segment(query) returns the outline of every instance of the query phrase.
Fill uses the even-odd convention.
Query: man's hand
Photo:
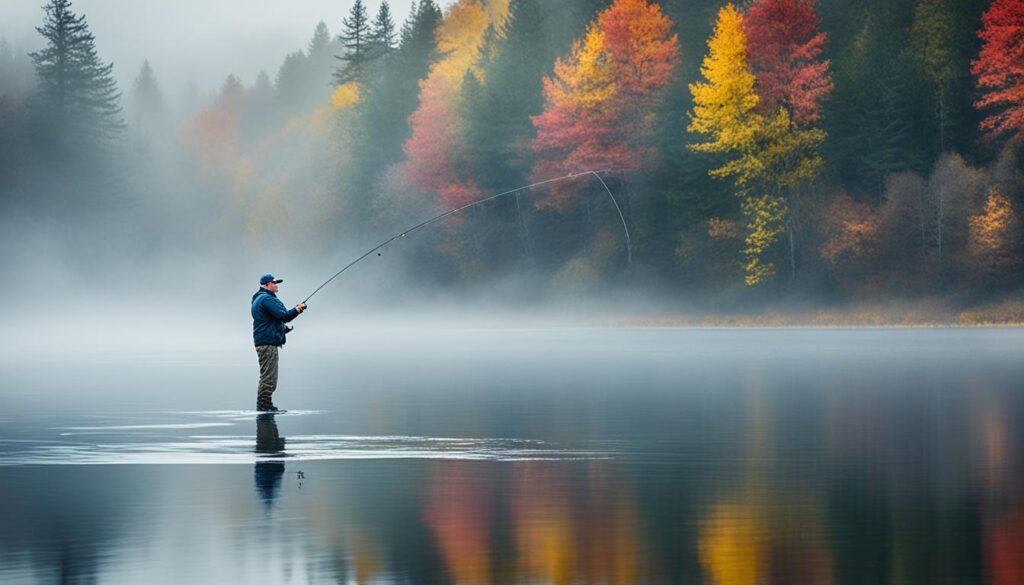
[[[306,308],[306,304],[304,303],[298,303],[295,308],[300,313],[302,313]]]

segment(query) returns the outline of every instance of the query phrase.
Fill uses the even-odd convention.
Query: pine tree
[[[509,8],[510,14],[504,28],[504,38],[494,39],[494,48],[483,51],[494,56],[481,65],[486,81],[477,99],[466,99],[467,87],[463,89],[466,113],[465,142],[473,145],[476,168],[473,173],[481,184],[491,191],[499,190],[509,185],[525,183],[532,164],[529,146],[534,134],[534,128],[530,117],[539,115],[543,109],[543,92],[542,79],[554,55],[543,32],[543,21],[539,0],[512,0]]]
[[[958,69],[960,65],[957,58],[955,15],[953,11],[952,0],[920,0],[916,6],[910,45],[913,57],[931,84],[935,102],[935,109],[938,134],[938,149],[940,153],[946,151],[946,133],[949,122],[949,110],[954,86],[960,73]]]
[[[387,64],[366,79],[363,95],[351,120],[351,159],[350,170],[345,177],[346,188],[360,197],[360,203],[353,208],[350,214],[357,225],[368,216],[381,191],[380,182],[390,167],[402,159],[403,145],[410,135],[409,116],[417,107],[420,81],[426,77],[431,63],[436,54],[436,40],[434,32],[442,18],[441,10],[433,0],[415,1],[409,16],[403,25],[399,44]]]
[[[44,24],[36,29],[46,39],[46,47],[29,54],[35,66],[38,84],[36,106],[43,110],[47,119],[62,133],[74,129],[80,131],[82,135],[68,138],[90,140],[116,138],[124,128],[120,103],[121,96],[113,76],[113,63],[104,63],[97,54],[94,38],[83,15],[74,15],[69,0],[51,0],[45,7]]]
[[[369,38],[370,50],[373,58],[386,57],[391,55],[397,45],[397,36],[395,30],[395,25],[391,15],[389,3],[385,0],[381,4],[373,23]]]
[[[835,92],[827,107],[825,122],[828,128],[827,158],[847,184],[872,190],[880,203],[887,175],[905,170],[924,171],[929,165],[924,153],[931,151],[933,142],[919,132],[920,101],[929,99],[901,45],[899,36],[910,24],[892,14],[893,8],[877,4],[863,16],[859,32],[835,63]]]
[[[134,80],[130,97],[130,109],[132,113],[133,137],[137,148],[148,146],[147,143],[154,138],[160,125],[164,122],[165,105],[163,96],[148,60],[145,60],[138,75]]]
[[[312,56],[328,49],[331,42],[329,29],[324,21],[319,21],[314,30],[313,36],[308,44],[307,55]]]
[[[132,94],[137,114],[145,116],[152,116],[160,113],[164,107],[164,100],[162,92],[153,73],[150,63],[146,59],[141,69],[133,84]]]
[[[278,100],[284,105],[286,113],[292,113],[304,107],[303,92],[305,81],[308,75],[308,59],[302,51],[297,51],[286,56],[276,75],[274,85]]]
[[[337,69],[334,76],[336,85],[342,85],[349,82],[363,82],[366,64],[372,57],[369,46],[370,26],[366,9],[362,0],[355,0],[348,17],[344,18],[342,24],[342,32],[338,35],[345,53],[335,57],[344,64]]]

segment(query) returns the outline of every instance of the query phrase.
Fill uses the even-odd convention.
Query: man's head
[[[277,279],[270,273],[268,273],[263,275],[260,279],[260,287],[272,293],[276,293],[279,289],[278,284],[284,281],[281,279]]]

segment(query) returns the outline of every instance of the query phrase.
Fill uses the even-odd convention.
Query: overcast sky
[[[228,73],[238,74],[246,85],[250,85],[261,69],[266,69],[272,80],[285,55],[290,52],[305,48],[318,21],[325,20],[332,34],[336,34],[354,0],[72,0],[73,11],[85,14],[95,38],[102,59],[115,62],[115,73],[122,89],[127,90],[145,59],[149,59],[168,99],[173,103],[181,97],[191,80],[202,94],[216,89]],[[20,52],[39,48],[42,39],[34,29],[42,20],[44,0],[0,0],[0,34]],[[397,25],[408,15],[411,0],[389,0]],[[381,0],[366,0],[371,17],[376,11]],[[442,7],[449,5],[452,0],[441,0]]]

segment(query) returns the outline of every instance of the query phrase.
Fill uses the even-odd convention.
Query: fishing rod
[[[306,304],[315,294],[347,270],[366,258],[394,241],[404,238],[412,233],[450,216],[475,206],[506,196],[514,194],[544,185],[573,179],[592,174],[600,183],[613,204],[620,218],[623,227],[627,254],[627,264],[631,264],[631,240],[626,221],[618,202],[604,180],[599,173],[604,171],[589,170],[570,174],[537,182],[476,200],[467,204],[449,210],[405,230],[372,248],[342,268],[313,291],[302,303]]]

